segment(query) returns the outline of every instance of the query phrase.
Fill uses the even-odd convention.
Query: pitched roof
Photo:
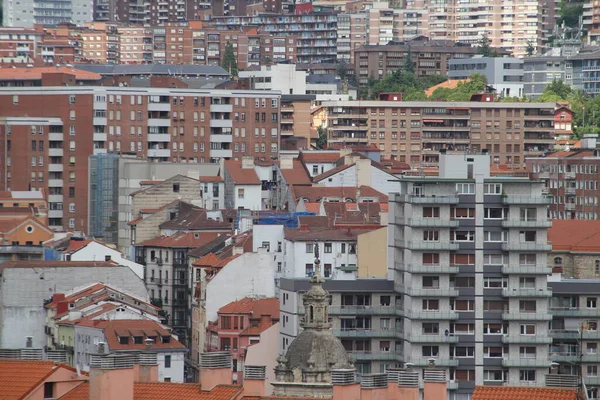
[[[0,80],[41,80],[42,74],[51,73],[66,73],[75,75],[76,80],[98,80],[102,79],[102,76],[96,73],[67,67],[35,67],[31,68],[0,68]]]
[[[299,159],[306,163],[335,163],[340,157],[340,153],[337,151],[306,151],[308,152],[301,151],[299,155]]]
[[[548,241],[552,243],[552,248],[554,251],[563,250],[574,252],[600,252],[600,220],[552,220],[552,226],[548,231]]]
[[[148,383],[134,382],[134,400],[232,400],[237,398],[243,389],[239,386],[229,385],[218,385],[210,391],[202,391],[200,385],[187,383],[180,383],[160,382]],[[62,400],[89,400],[89,382],[84,382],[58,399]]]
[[[508,386],[476,386],[472,396],[472,400],[577,400],[577,392],[575,388],[560,388],[538,387]]]
[[[314,202],[319,202],[325,198],[330,198],[351,199],[356,202],[357,197],[369,197],[378,198],[379,202],[388,203],[388,196],[376,190],[369,186],[351,187],[338,187],[316,186],[293,186],[292,191],[295,203],[301,198],[306,199],[309,203]]]
[[[355,165],[356,164],[343,164],[345,165],[340,165],[314,177],[313,180],[316,183],[328,178]]]
[[[430,97],[436,89],[441,88],[455,89],[460,83],[462,83],[470,81],[470,79],[449,79],[437,85],[436,85],[429,88],[425,91],[427,97]]]
[[[62,299],[56,301],[52,301],[44,306],[49,309],[53,309],[57,308],[58,303],[63,301],[72,302],[96,292],[106,287],[106,285],[100,283],[96,283],[82,289],[72,293]],[[58,294],[55,295],[58,296]]]
[[[279,300],[276,298],[270,298],[258,299],[245,297],[245,298],[232,302],[222,307],[218,311],[219,314],[252,314],[254,318],[258,318],[262,315],[269,315],[275,319],[279,318]]]
[[[68,253],[72,253],[77,251],[85,247],[94,240],[89,239],[85,240],[75,240],[71,239],[69,242],[68,248],[63,252]]]
[[[225,168],[231,177],[232,181],[236,184],[241,185],[260,185],[261,181],[255,171],[254,168],[250,169],[242,169],[242,162],[235,160],[227,160],[224,164]]]
[[[207,243],[188,252],[188,257],[202,257],[208,253],[218,251],[225,247],[226,241],[232,236],[229,234],[222,234],[213,240]]]
[[[0,399],[12,400],[15,399],[21,399],[37,387],[61,366],[52,361],[30,360],[0,359],[0,383],[2,388],[0,391]]]
[[[304,165],[300,160],[295,159],[293,162],[293,169],[280,169],[280,170],[286,181],[288,185],[311,185],[312,183],[311,179],[308,174]]]
[[[128,340],[128,344],[121,344],[119,340],[120,336],[142,336],[145,338],[151,337],[166,336],[170,337],[169,343],[163,343],[161,339],[156,339],[152,346],[154,349],[170,349],[175,350],[179,349],[183,350],[186,347],[170,335],[172,334],[156,322],[151,320],[109,320],[104,328],[104,333],[106,337],[108,346],[111,351],[126,350],[142,350],[146,348],[145,343],[136,343],[132,340]]]
[[[199,247],[215,239],[220,234],[215,232],[204,232],[200,233],[192,232],[178,232],[171,236],[161,236],[136,244],[136,246],[171,248],[194,248]]]
[[[199,179],[200,182],[222,182],[223,180],[220,176],[216,175],[218,176],[200,176]]]
[[[161,229],[167,229],[204,230],[215,230],[213,229],[230,231],[233,228],[231,223],[208,218],[206,210],[202,208],[194,206],[185,202],[181,202],[180,205],[179,214],[174,218],[159,225]]]
[[[355,241],[358,235],[371,230],[379,228],[379,226],[370,226],[363,229],[340,229],[316,228],[312,229],[292,228],[284,228],[284,236],[287,240],[304,242],[321,241]]]

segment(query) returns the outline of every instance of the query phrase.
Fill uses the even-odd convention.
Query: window
[[[308,277],[312,277],[314,273],[313,264],[306,264],[305,267],[305,276]]]
[[[536,358],[536,347],[534,346],[521,346],[520,349],[520,358]]]
[[[563,260],[562,259],[561,257],[555,257],[554,260],[554,264],[557,265],[562,265]]]
[[[45,382],[44,385],[44,399],[48,399],[53,398],[56,396],[54,394],[55,382]]]
[[[453,348],[451,348],[450,351],[451,356],[452,356],[456,358],[473,358],[474,356],[474,347],[470,347],[461,346]]]
[[[520,381],[527,381],[531,382],[536,381],[536,371],[534,370],[520,370],[519,373]]]
[[[327,278],[331,277],[332,268],[332,264],[324,264],[324,277]]]
[[[439,289],[439,277],[435,276],[423,276],[422,279],[422,287],[428,289]]]
[[[306,253],[310,253],[310,254],[314,253],[314,247],[313,243],[306,243]]]
[[[391,296],[387,296],[388,295],[384,296],[380,296],[380,305],[385,307],[389,307],[391,303]]]
[[[438,207],[424,207],[423,210],[423,217],[426,218],[439,218],[440,216],[440,208]]]
[[[439,309],[439,300],[437,299],[423,299],[422,302],[423,310],[426,311],[438,311]]]
[[[332,243],[325,243],[324,246],[324,253],[332,253]]]
[[[535,313],[536,311],[536,301],[534,300],[523,300],[519,301],[519,312],[524,313]]]
[[[598,366],[594,365],[589,366],[588,365],[587,368],[586,375],[589,377],[597,377],[598,375]]]
[[[451,217],[455,219],[473,219],[475,216],[475,209],[473,208],[452,208],[451,211]]]
[[[439,333],[439,323],[423,323],[422,326],[422,334],[427,335],[438,335]]]
[[[520,254],[519,257],[519,264],[522,265],[536,265],[536,255],[534,254]]]
[[[498,194],[502,194],[502,184],[484,184],[484,194],[492,194],[496,195]]]
[[[450,239],[451,241],[460,242],[473,242],[474,240],[474,231],[451,231]]]
[[[595,273],[596,275],[600,274],[600,260],[595,260]]]
[[[422,356],[425,357],[438,357],[439,355],[439,346],[423,346],[422,349]]]
[[[520,334],[523,335],[535,335],[536,333],[536,325],[532,324],[524,324],[520,325]]]
[[[238,188],[238,199],[244,199],[245,192],[244,188]]]
[[[165,355],[165,362],[164,364],[165,368],[171,368],[171,355]]]
[[[503,355],[504,351],[503,347],[484,347],[484,358],[503,358],[504,354]]]
[[[270,252],[270,242],[267,241],[263,241],[261,247],[265,248],[267,252]]]
[[[460,183],[456,184],[456,190],[459,195],[472,194],[476,193],[475,192],[475,185],[471,183]]]
[[[535,278],[533,277],[520,277],[519,280],[519,288],[524,289],[535,289],[536,285],[535,284]]]
[[[520,231],[519,234],[519,240],[522,242],[535,242],[536,240],[536,231]]]
[[[423,241],[435,241],[435,242],[439,241],[439,231],[435,231],[425,230],[427,231],[423,231]]]
[[[587,297],[586,302],[587,309],[588,308],[594,309],[597,308],[597,297]]]
[[[493,335],[501,335],[507,333],[508,329],[509,328],[505,325],[500,323],[485,323],[484,326],[483,332],[484,334]]]
[[[504,219],[506,214],[508,214],[508,210],[503,208],[484,208],[484,218],[487,219]]]

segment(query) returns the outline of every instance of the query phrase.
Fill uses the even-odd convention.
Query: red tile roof
[[[199,179],[200,182],[221,182],[224,180],[219,176],[200,176]]]
[[[0,359],[0,399],[5,400],[15,400],[23,398],[41,384],[58,369],[67,367],[51,361],[1,359]]]
[[[258,318],[262,315],[269,315],[275,319],[279,319],[279,300],[275,298],[256,299],[252,298],[243,298],[243,299],[229,303],[218,310],[218,314],[252,314],[254,318]]]
[[[85,247],[90,243],[93,241],[91,239],[83,240],[72,240],[72,238],[69,242],[69,246],[68,247],[64,252],[65,253],[72,253]]]
[[[600,220],[552,220],[552,226],[548,231],[548,240],[552,245],[553,251],[564,250],[574,252],[600,252]]]
[[[321,181],[332,176],[353,166],[355,165],[353,164],[344,164],[346,165],[341,165],[331,169],[321,174],[314,177],[313,180],[316,183]]]
[[[102,79],[102,76],[96,73],[68,67],[35,67],[31,68],[0,68],[0,80],[41,80],[42,74],[49,73],[66,73],[75,75],[76,80],[98,80]]]
[[[240,185],[260,185],[261,183],[254,169],[242,169],[242,162],[234,160],[227,160],[224,164],[225,168],[231,177],[234,183]]]
[[[202,246],[218,237],[220,233],[212,232],[204,232],[200,233],[194,232],[179,232],[171,236],[162,236],[147,240],[143,242],[136,244],[136,246],[171,248],[194,248]]]
[[[313,152],[310,151],[306,152],[300,152],[299,159],[306,163],[335,163],[340,157],[340,153],[337,151],[317,151]]]
[[[472,396],[472,400],[577,400],[577,391],[573,388],[553,388],[547,387],[491,386],[476,386]]]
[[[200,385],[184,383],[174,383],[162,382],[148,383],[134,382],[134,400],[232,400],[238,398],[242,391],[241,386],[225,385],[218,385],[210,391],[202,391]],[[84,382],[58,399],[62,400],[89,400],[89,384]]]
[[[230,262],[241,255],[239,254],[228,256],[221,258],[213,253],[210,253],[203,257],[198,260],[192,264],[195,267],[223,268]]]
[[[185,202],[181,202],[178,215],[172,219],[164,222],[158,226],[162,229],[183,230],[189,231],[208,230],[231,231],[233,226],[230,222],[220,221],[214,219],[208,218],[207,211],[204,209]]]
[[[302,162],[296,159],[293,162],[293,169],[282,169],[280,170],[286,181],[288,185],[312,185],[312,182]]]
[[[104,331],[110,351],[129,350],[144,350],[146,346],[144,342],[138,344],[134,343],[131,337],[127,344],[121,344],[118,337],[126,334],[129,336],[143,335],[144,339],[148,337],[154,336],[158,337],[152,347],[158,349],[171,349],[175,350],[179,349],[184,350],[185,346],[171,336],[171,333],[156,322],[151,320],[111,320],[105,326]],[[163,343],[159,336],[170,336],[169,343]]]
[[[297,202],[301,198],[307,199],[309,203],[315,202],[319,202],[324,198],[339,198],[344,200],[348,198],[356,202],[357,195],[360,191],[360,197],[369,197],[378,198],[379,202],[388,203],[388,196],[376,190],[369,186],[360,186],[360,188],[352,187],[338,187],[316,186],[293,186],[292,189],[294,201]]]

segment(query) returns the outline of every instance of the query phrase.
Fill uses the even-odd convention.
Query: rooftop
[[[0,200],[10,200],[8,199],[15,200],[43,200],[44,196],[42,191],[0,191]]]
[[[69,67],[33,67],[29,68],[0,68],[0,81],[13,80],[42,80],[42,74],[63,73],[75,75],[75,80],[84,80],[93,81],[102,79],[102,76],[94,72]]]
[[[286,181],[288,185],[312,185],[312,182],[309,176],[303,163],[299,160],[295,159],[293,162],[293,169],[280,169],[280,170]]]
[[[548,241],[552,243],[552,247],[553,251],[590,252],[600,252],[600,220],[552,220],[552,226],[548,231]]]
[[[26,360],[0,359],[0,384],[2,388],[0,391],[0,399],[4,399],[8,400],[25,398],[26,395],[30,393],[55,372],[58,368],[64,368],[73,369],[67,366],[58,364],[52,361]]]
[[[77,69],[92,72],[101,75],[165,75],[169,76],[174,75],[220,76],[227,77],[229,76],[228,72],[220,66],[191,65],[142,64],[144,65],[128,64],[77,64]]]
[[[231,177],[234,183],[240,185],[260,185],[261,183],[254,169],[255,168],[242,169],[242,161],[232,160],[227,160],[224,164],[226,169]]]
[[[270,298],[258,299],[246,297],[240,300],[232,302],[222,307],[218,311],[219,314],[252,314],[253,318],[260,318],[261,315],[269,315],[275,319],[279,319],[279,300],[276,298]]]
[[[202,208],[194,206],[188,203],[182,202],[180,204],[179,214],[174,218],[161,224],[160,229],[169,229],[176,230],[180,229],[197,231],[198,230],[219,230],[230,231],[232,228],[232,224],[228,222],[218,221],[214,219],[209,219],[206,210]]]
[[[326,198],[338,198],[342,201],[349,199],[356,202],[358,198],[377,198],[379,202],[388,202],[388,196],[376,190],[369,186],[351,187],[337,187],[315,186],[294,186],[292,188],[294,201],[296,202],[301,198],[310,203],[315,202],[319,202]]]
[[[152,338],[154,341],[151,348],[158,349],[184,350],[185,346],[171,336],[171,333],[157,322],[149,320],[112,320],[107,322],[104,331],[107,341],[108,346],[111,351],[134,350],[143,350],[147,347],[143,339],[139,343],[135,343],[134,337]],[[119,337],[125,337],[130,338],[127,344],[121,344]],[[169,337],[168,341],[163,341],[161,337]]]
[[[185,383],[170,383],[166,382],[148,383],[134,382],[134,400],[230,400],[237,399],[242,389],[240,386],[226,385],[218,385],[210,391],[202,391],[200,385]],[[89,383],[84,382],[63,396],[59,397],[60,400],[89,400],[90,396],[89,389]]]
[[[335,163],[340,157],[339,151],[301,151],[299,154],[299,159],[306,163]]]
[[[517,386],[476,386],[472,396],[472,400],[577,400],[577,391],[573,388],[528,387]]]
[[[11,268],[33,268],[37,269],[42,268],[80,268],[103,267],[113,267],[126,268],[114,262],[86,261],[73,261],[31,260],[19,260],[17,261],[6,261],[0,264],[0,270]]]
[[[171,236],[161,236],[136,244],[136,246],[145,247],[177,248],[194,248],[202,246],[212,241],[218,237],[220,233],[212,232],[204,232],[200,233],[190,232],[178,232]]]

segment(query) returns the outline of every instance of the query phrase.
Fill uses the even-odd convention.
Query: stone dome
[[[296,375],[298,371],[312,370],[319,371],[329,371],[332,369],[345,369],[354,368],[350,361],[347,353],[340,340],[335,336],[331,330],[318,330],[306,329],[300,333],[298,337],[291,343],[285,356],[287,369],[291,371]]]

